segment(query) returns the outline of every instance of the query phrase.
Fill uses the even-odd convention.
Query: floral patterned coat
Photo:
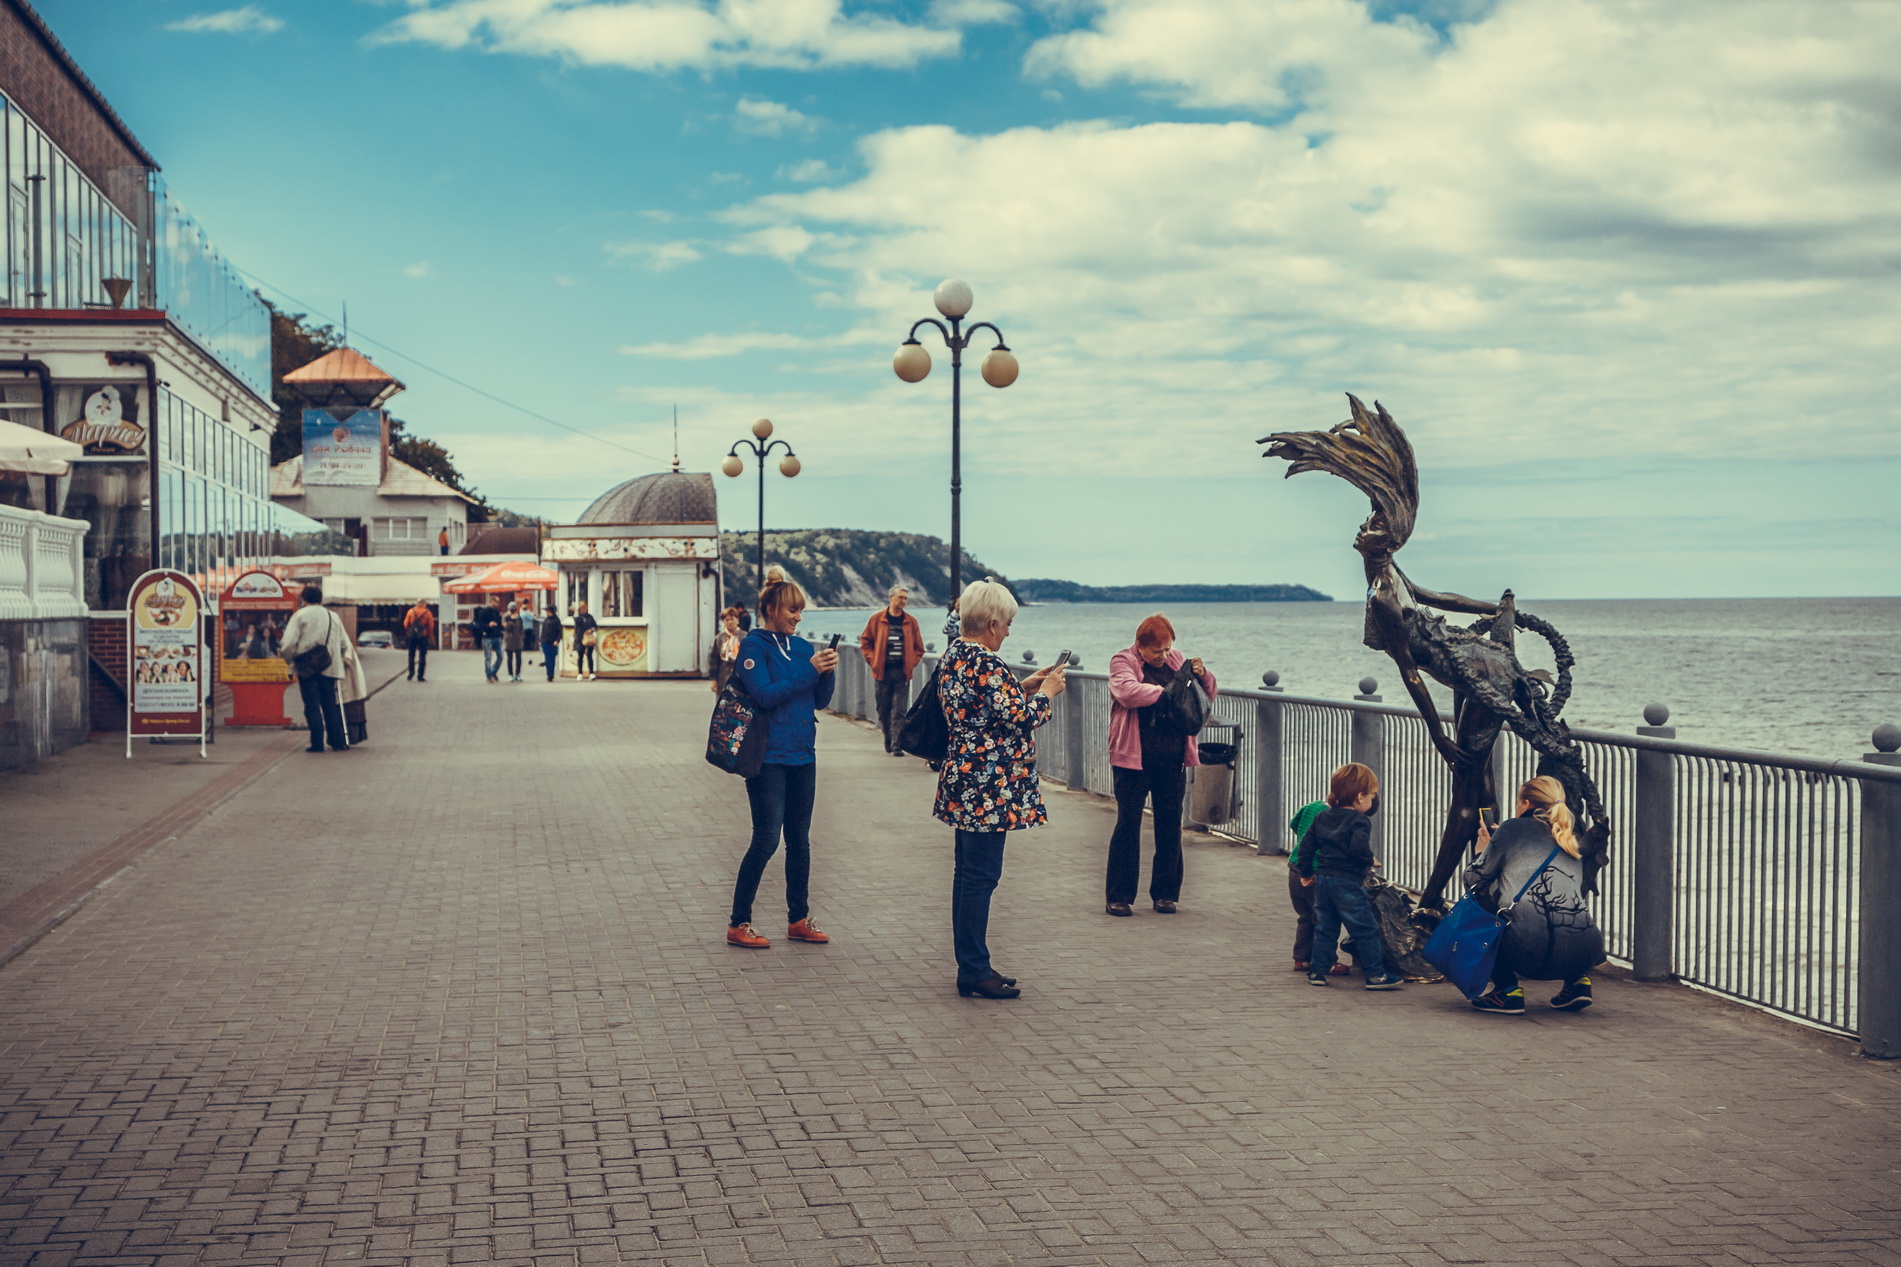
[[[934,816],[960,829],[979,832],[1021,830],[1047,822],[1034,756],[1033,731],[1051,719],[1051,700],[1040,693],[1026,694],[1000,655],[974,642],[960,640],[949,645],[939,670],[938,683],[949,731],[949,754],[941,769]]]

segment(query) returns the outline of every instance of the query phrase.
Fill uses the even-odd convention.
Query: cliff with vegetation
[[[1097,602],[1154,604],[1204,602],[1331,602],[1330,596],[1306,586],[1293,584],[1242,585],[1158,584],[1104,587],[1083,585],[1068,581],[1040,578],[1015,581],[1012,586],[1021,600],[1036,603],[1056,603]]]

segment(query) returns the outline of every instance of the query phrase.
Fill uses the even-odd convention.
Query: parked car
[[[357,643],[358,647],[377,647],[387,649],[393,647],[393,639],[391,633],[385,630],[365,630],[358,636]]]

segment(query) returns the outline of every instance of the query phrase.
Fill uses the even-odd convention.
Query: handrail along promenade
[[[1901,1058],[1901,752],[1901,726],[1883,725],[1874,732],[1875,751],[1858,760],[1826,760],[1676,740],[1666,709],[1652,704],[1636,734],[1574,728],[1615,825],[1612,858],[1594,904],[1612,961],[1643,981],[1675,980],[1844,1037],[1857,1037],[1866,1056]],[[1261,689],[1219,691],[1212,724],[1238,728],[1234,773],[1240,809],[1231,821],[1204,825],[1269,855],[1287,852],[1289,817],[1303,804],[1324,799],[1331,771],[1347,761],[1363,762],[1381,775],[1383,797],[1374,840],[1387,878],[1417,890],[1430,871],[1450,793],[1450,777],[1414,707],[1385,703],[1370,678],[1351,701],[1289,694],[1269,672]],[[1049,724],[1037,733],[1040,773],[1077,791],[1112,795],[1107,739],[1110,704],[1106,674],[1072,669]],[[874,685],[861,654],[846,646],[833,710],[875,720]],[[1507,730],[1495,750],[1501,799],[1535,771],[1536,753]],[[913,699],[936,662],[932,655],[916,671]]]

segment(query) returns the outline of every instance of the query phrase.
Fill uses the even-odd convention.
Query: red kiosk
[[[289,665],[278,655],[283,629],[297,603],[279,578],[263,571],[251,571],[237,577],[221,596],[220,614],[227,622],[221,647],[220,678],[232,690],[233,712],[226,725],[291,727],[295,723],[284,712],[285,687],[293,680]]]

